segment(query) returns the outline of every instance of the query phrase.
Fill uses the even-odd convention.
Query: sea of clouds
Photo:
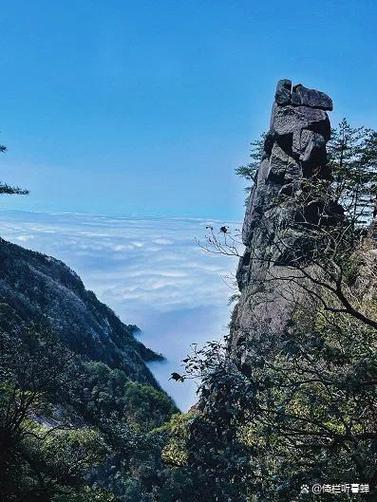
[[[99,299],[109,305],[125,323],[138,325],[141,329],[140,341],[165,356],[165,362],[153,362],[149,366],[160,384],[171,395],[182,410],[186,410],[195,402],[197,382],[191,381],[177,383],[169,379],[172,371],[182,372],[181,362],[190,351],[190,345],[194,343],[203,344],[207,341],[220,338],[226,334],[230,313],[228,299],[235,292],[233,282],[237,259],[204,253],[195,240],[204,241],[207,225],[211,224],[217,229],[224,223],[199,219],[133,218],[70,214],[54,214],[8,211],[0,211],[0,235],[6,239],[30,249],[37,250],[62,260],[80,275],[87,288],[93,290]],[[232,230],[238,227],[234,224],[230,224]]]

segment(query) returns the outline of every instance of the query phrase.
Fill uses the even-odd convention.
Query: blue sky
[[[28,198],[2,199],[3,207],[38,210],[87,212],[116,215],[197,216],[240,219],[243,212],[242,184],[234,175],[234,168],[248,160],[248,143],[266,128],[276,79],[285,77],[328,92],[335,101],[334,122],[345,115],[356,125],[364,124],[377,128],[376,57],[377,3],[373,0],[318,0],[314,2],[289,3],[276,0],[265,2],[249,0],[79,0],[50,1],[5,0],[1,2],[0,140],[10,148],[0,163],[1,178],[31,188]]]

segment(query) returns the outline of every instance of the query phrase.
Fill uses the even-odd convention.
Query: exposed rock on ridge
[[[313,177],[328,179],[330,174],[327,165],[326,143],[330,137],[330,123],[326,110],[332,110],[332,99],[322,92],[306,88],[301,84],[293,86],[290,80],[282,80],[278,82],[271,116],[270,129],[265,138],[263,158],[257,171],[254,185],[247,206],[242,233],[245,250],[238,267],[237,278],[241,296],[240,300],[234,311],[231,329],[231,348],[242,365],[246,357],[242,347],[250,332],[255,332],[264,324],[272,332],[279,334],[284,330],[292,314],[292,305],[286,300],[284,275],[290,274],[284,266],[287,260],[282,249],[293,248],[300,238],[299,233],[287,229],[286,222],[295,217],[293,210],[276,203],[277,198],[282,195],[290,197],[300,191],[303,179]],[[276,245],[278,237],[280,245]]]

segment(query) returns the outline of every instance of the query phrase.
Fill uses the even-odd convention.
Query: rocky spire
[[[263,157],[256,175],[255,183],[248,201],[242,232],[242,239],[246,247],[245,256],[241,261],[237,276],[241,291],[249,279],[248,268],[250,264],[250,247],[262,246],[268,244],[259,241],[256,229],[261,226],[262,218],[264,231],[269,224],[267,220],[279,219],[283,216],[280,208],[276,208],[276,196],[283,194],[290,195],[299,189],[303,178],[315,175],[326,179],[329,175],[327,164],[326,142],[330,139],[330,122],[326,110],[333,110],[332,99],[324,93],[316,90],[309,89],[300,84],[293,86],[290,80],[280,80],[277,85],[271,116],[270,129],[265,137]]]
[[[230,342],[240,359],[245,357],[242,348],[242,342],[256,329],[256,325],[265,324],[276,334],[281,333],[292,315],[291,305],[285,299],[284,288],[288,281],[280,280],[287,271],[284,267],[284,260],[276,244],[278,231],[283,229],[279,237],[292,249],[301,237],[296,231],[288,230],[286,222],[295,217],[292,210],[276,202],[279,196],[283,195],[289,198],[300,191],[304,178],[328,179],[330,175],[327,160],[326,144],[330,137],[330,122],[327,112],[333,109],[331,98],[322,92],[306,88],[300,84],[292,86],[291,80],[280,80],[277,85],[269,130],[265,137],[262,160],[256,174],[255,182],[248,201],[242,233],[245,250],[238,267],[237,276],[241,297],[233,315]],[[273,281],[267,280],[273,277]]]

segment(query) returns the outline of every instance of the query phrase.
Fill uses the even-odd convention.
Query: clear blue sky
[[[2,198],[2,207],[56,211],[95,212],[105,214],[240,218],[242,211],[242,184],[234,175],[234,168],[248,159],[248,142],[266,128],[276,79],[287,78],[329,92],[335,103],[334,122],[345,115],[356,125],[364,124],[377,128],[377,2],[373,0],[318,0],[314,2],[297,2],[238,0],[32,0],[2,0],[1,5],[0,140],[10,148],[0,163],[1,178],[31,188],[28,198]]]

